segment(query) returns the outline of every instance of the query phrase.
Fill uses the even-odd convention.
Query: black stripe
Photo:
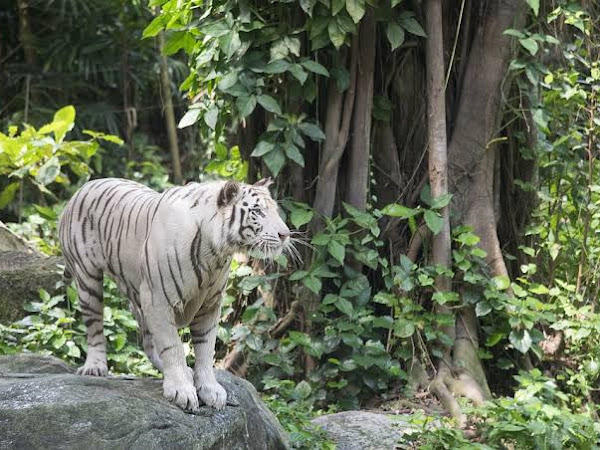
[[[180,301],[183,302],[183,299],[182,292],[176,279],[173,272],[171,264],[170,259],[169,253],[167,253],[167,260],[170,274],[174,284]]]
[[[164,348],[160,351],[159,355],[162,359],[162,356],[165,352],[174,348],[176,346],[174,345],[170,345],[172,346],[168,346]]]
[[[199,255],[199,251],[201,244],[201,228],[199,228],[192,242],[190,253],[190,258],[192,262],[192,266],[198,282],[198,287],[201,288],[203,282],[202,271],[200,266],[200,262],[198,259]]]
[[[203,344],[208,343],[208,341],[207,339],[192,337],[192,343],[195,345]]]
[[[217,325],[215,323],[214,325],[209,328],[209,329],[205,331],[200,333],[195,333],[191,328],[192,335],[194,337],[200,338],[205,336],[216,328]]]
[[[171,302],[169,295],[168,295],[165,287],[164,280],[161,268],[161,264],[158,264],[158,270],[161,287],[163,293],[169,304],[173,305],[174,303]]]

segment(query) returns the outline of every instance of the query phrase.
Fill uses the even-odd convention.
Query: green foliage
[[[411,421],[416,428],[408,435],[401,448],[411,448],[416,443],[421,449],[449,449],[460,448],[473,449],[516,448],[526,450],[596,449],[600,443],[600,425],[590,415],[573,413],[565,405],[566,395],[559,391],[554,381],[542,375],[539,370],[535,369],[528,373],[524,372],[514,378],[520,384],[513,398],[503,397],[487,403],[482,407],[467,409],[475,437],[472,441],[466,438],[462,432],[452,427],[452,422],[435,420],[422,415],[413,417]]]
[[[263,398],[269,407],[277,416],[284,429],[289,433],[290,443],[293,448],[311,450],[331,450],[335,448],[334,444],[328,441],[325,432],[315,425],[311,423],[311,419],[320,414],[336,412],[331,408],[327,411],[314,411],[314,404],[315,400],[312,389],[305,380],[297,384],[293,380],[265,378],[263,389]]]
[[[57,356],[75,366],[83,365],[87,348],[84,326],[76,291],[72,286],[68,286],[65,293],[51,297],[45,290],[40,290],[40,301],[27,303],[24,309],[31,314],[19,321],[7,326],[0,324],[0,354],[11,354],[26,351]],[[138,339],[137,335],[138,325],[112,281],[106,280],[104,287],[104,332],[107,339],[107,357],[109,368],[113,373],[144,375],[155,375],[159,374],[137,344]]]
[[[260,3],[251,7],[244,1],[216,1],[200,6],[190,0],[177,2],[170,0],[154,2],[161,7],[161,13],[145,29],[143,36],[148,38],[166,30],[168,52],[184,50],[189,58],[190,74],[180,87],[195,101],[178,124],[182,128],[197,123],[203,133],[218,142],[225,140],[225,124],[231,122],[241,127],[246,118],[259,109],[264,114],[266,127],[251,155],[262,160],[273,175],[278,175],[288,162],[304,167],[307,151],[325,138],[319,124],[307,113],[297,111],[314,110],[319,84],[326,78],[334,78],[342,92],[348,86],[349,74],[336,51],[348,44],[368,9],[373,9],[378,16],[389,20],[388,36],[394,49],[404,42],[406,34],[424,38],[425,34],[412,12],[397,6],[399,2],[377,6],[365,0],[288,2],[284,0]]]
[[[116,136],[85,130],[84,133],[90,136],[90,140],[65,141],[65,135],[72,130],[75,122],[75,109],[71,105],[56,111],[53,121],[37,129],[29,125],[24,125],[23,129],[19,134],[18,127],[14,126],[9,127],[8,134],[0,133],[0,176],[7,177],[8,185],[4,186],[0,196],[0,209],[9,205],[13,200],[21,184],[25,183],[36,187],[41,193],[46,194],[52,199],[56,199],[56,195],[51,190],[56,185],[70,185],[70,173],[78,180],[88,179],[90,172],[88,164],[99,148],[101,141],[111,142],[121,145],[122,141]]]

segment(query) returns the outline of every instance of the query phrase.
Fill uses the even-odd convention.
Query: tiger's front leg
[[[226,406],[227,394],[225,390],[216,380],[213,367],[214,363],[214,352],[220,314],[220,292],[219,297],[214,305],[210,305],[207,309],[201,308],[196,315],[190,324],[190,330],[194,347],[195,358],[194,375],[194,383],[196,387],[199,398],[207,405],[220,410]]]
[[[191,371],[186,364],[184,350],[175,323],[173,310],[167,299],[156,292],[152,292],[146,280],[140,288],[142,309],[148,330],[152,336],[152,340],[163,366],[163,394],[167,399],[183,409],[195,411],[199,406],[198,396],[195,388]]]

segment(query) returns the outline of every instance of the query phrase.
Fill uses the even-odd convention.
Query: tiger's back
[[[59,221],[59,237],[69,269],[84,290],[88,286],[87,279],[97,279],[105,272],[115,280],[121,289],[133,302],[139,296],[140,272],[139,253],[147,236],[150,222],[149,216],[158,202],[161,195],[141,184],[129,180],[109,178],[87,182],[68,203]]]

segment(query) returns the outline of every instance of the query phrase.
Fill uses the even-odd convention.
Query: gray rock
[[[8,323],[20,319],[26,315],[23,305],[29,301],[39,301],[39,289],[42,288],[51,293],[55,291],[56,283],[63,277],[58,266],[64,262],[62,258],[42,256],[32,252],[10,251],[0,251],[0,323]]]
[[[312,422],[320,426],[326,431],[328,436],[336,445],[337,450],[392,450],[396,448],[405,431],[414,427],[401,416],[394,416],[366,411],[347,411],[338,413],[326,415],[315,418]]]
[[[12,356],[0,356],[0,448],[37,449],[165,449],[173,448],[239,450],[275,450],[288,448],[287,439],[283,430],[275,417],[266,407],[251,384],[226,372],[217,371],[217,379],[227,391],[230,401],[224,410],[219,411],[203,406],[198,414],[189,414],[170,404],[162,395],[161,380],[117,377],[102,378],[74,375],[71,368],[56,358],[23,354]]]

